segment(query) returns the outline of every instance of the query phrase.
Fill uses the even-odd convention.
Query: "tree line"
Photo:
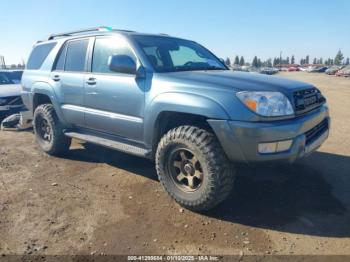
[[[228,56],[225,61],[226,65],[231,66],[242,66],[247,65],[245,66],[262,67],[275,67],[281,65],[294,65],[296,62],[294,54],[290,58],[289,56],[285,58],[276,57],[273,59],[269,58],[269,59],[263,61],[255,55],[251,63],[245,61],[244,57],[236,55],[233,64]],[[311,62],[310,57],[308,54],[306,57],[300,59],[300,65],[316,64],[333,65],[350,65],[350,59],[348,56],[346,59],[340,49],[339,50],[334,58],[323,59],[323,58],[315,58]]]

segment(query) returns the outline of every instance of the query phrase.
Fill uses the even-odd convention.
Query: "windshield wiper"
[[[226,68],[215,66],[211,66],[209,67],[208,67],[202,70],[228,70]]]
[[[210,66],[208,67],[175,67],[173,70],[173,72],[190,71],[200,71],[217,70],[227,70],[227,69],[220,67],[214,66]]]

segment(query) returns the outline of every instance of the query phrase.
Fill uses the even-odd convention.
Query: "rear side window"
[[[67,44],[66,44],[59,54],[59,56],[56,62],[56,64],[54,70],[64,71],[65,60],[66,56],[67,48]]]
[[[56,43],[49,43],[47,44],[42,44],[35,47],[34,48],[28,60],[27,67],[28,70],[36,70],[40,69],[43,63],[53,48],[55,47]]]
[[[81,72],[85,71],[86,57],[89,40],[86,39],[82,40],[72,41],[68,43],[65,62],[65,71],[76,72]]]

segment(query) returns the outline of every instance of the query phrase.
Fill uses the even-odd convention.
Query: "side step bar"
[[[120,151],[147,158],[150,156],[150,150],[134,145],[129,144],[121,141],[118,141],[96,135],[92,133],[81,133],[68,131],[68,132],[63,133],[69,137],[78,139],[95,144],[103,146]]]

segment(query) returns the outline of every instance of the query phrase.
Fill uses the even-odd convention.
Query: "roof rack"
[[[63,37],[75,35],[80,34],[95,32],[103,32],[114,31],[133,32],[133,31],[128,30],[124,30],[114,29],[111,27],[105,26],[101,26],[99,27],[91,28],[79,30],[62,33],[57,34],[53,34],[49,36],[48,40],[52,40],[58,37]]]

